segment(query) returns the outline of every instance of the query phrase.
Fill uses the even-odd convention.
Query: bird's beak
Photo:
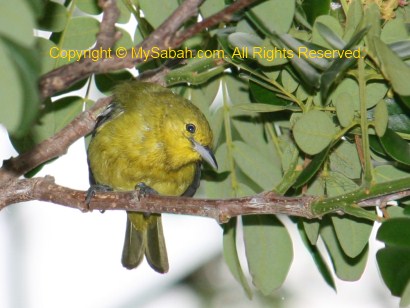
[[[194,140],[192,140],[194,147],[194,148],[201,156],[204,160],[216,170],[218,169],[218,165],[214,155],[210,148],[202,145],[198,143]]]

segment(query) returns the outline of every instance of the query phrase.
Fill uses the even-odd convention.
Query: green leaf
[[[320,51],[322,53],[327,50],[322,47],[312,44],[305,41],[302,44],[299,40],[288,34],[283,34],[278,36],[281,41],[286,46],[292,50],[287,51],[287,55],[289,59],[296,57],[296,58],[300,58],[310,64],[314,67],[320,70],[325,70],[329,67],[331,62],[325,57],[319,54]]]
[[[322,36],[320,29],[319,31],[320,26],[318,26],[319,24],[323,26],[323,25],[330,29],[332,29],[333,35],[339,37],[339,38],[343,36],[343,29],[337,19],[331,16],[327,15],[323,15],[318,17],[315,21],[314,26],[312,32],[312,43],[322,46],[328,49],[333,49],[332,45],[328,43],[326,39]]]
[[[99,15],[102,11],[102,10],[98,4],[98,1],[90,0],[79,0],[81,1],[76,1],[76,6],[82,11],[89,14],[94,15]],[[118,1],[116,2],[121,2],[122,0]]]
[[[233,145],[234,149],[233,153],[235,161],[245,174],[251,178],[255,183],[259,185],[262,189],[267,190],[272,189],[279,181],[281,174],[281,170],[275,163],[271,161],[267,158],[261,153],[252,147],[247,144],[240,141],[234,141]]]
[[[388,44],[390,43],[397,42],[403,40],[405,40],[409,38],[408,32],[406,28],[406,23],[403,19],[399,18],[395,19],[393,19],[388,21],[383,27],[380,38],[384,42]]]
[[[24,47],[32,47],[35,39],[33,34],[33,30],[35,27],[35,21],[30,7],[25,0],[20,0],[10,1],[2,0],[0,4],[0,39],[2,36]]]
[[[30,8],[32,12],[38,20],[42,15],[45,4],[44,2],[46,2],[43,0],[32,0],[27,2],[30,6]]]
[[[71,19],[70,19],[64,31],[61,35],[58,43],[59,49],[53,51],[53,55],[56,59],[56,67],[79,60],[79,56],[76,52],[80,52],[88,49],[95,43],[96,37],[99,30],[99,23],[96,19],[89,17],[76,17]]]
[[[67,10],[64,6],[58,3],[51,1],[47,1],[44,10],[43,17],[39,20],[38,25],[39,29],[42,30],[54,32],[58,32],[63,31],[65,27],[67,22],[67,14],[68,16]]]
[[[342,174],[338,172],[330,171],[329,170],[326,179],[325,177],[326,185],[326,190],[329,197],[335,197],[333,196],[343,195],[347,193],[355,190],[358,189],[358,185],[350,179],[346,177]]]
[[[400,307],[405,307],[410,305],[410,281],[409,281],[406,286],[402,294],[401,295]]]
[[[249,270],[252,276],[253,283],[262,293],[267,296],[282,285],[286,277],[293,259],[293,252],[291,239],[286,229],[280,221],[274,215],[253,215],[242,217],[244,234],[245,247]]]
[[[265,131],[264,127],[260,122],[264,122],[263,117],[259,115],[254,116],[238,116],[232,117],[232,123],[235,129],[239,134],[243,142],[257,151],[262,155],[268,159],[272,163],[280,170],[281,166],[279,157],[271,138],[263,138]]]
[[[382,249],[377,252],[376,257],[383,280],[393,295],[397,296],[401,296],[407,284],[410,280],[410,247],[387,247]]]
[[[138,3],[144,14],[145,19],[155,28],[157,28],[177,9],[179,5],[178,0],[169,0],[165,1],[159,0],[138,0]]]
[[[303,219],[303,227],[304,233],[306,237],[309,241],[311,245],[316,245],[319,234],[320,223],[316,220],[313,220]]]
[[[223,255],[226,263],[232,274],[236,280],[240,283],[244,290],[248,298],[252,298],[252,293],[242,269],[238,256],[236,245],[236,226],[237,218],[231,218],[229,222],[223,225],[224,230],[223,241]]]
[[[285,89],[290,93],[291,93],[295,92],[299,84],[299,82],[291,75],[285,70],[283,70],[281,74],[281,77],[282,83]]]
[[[206,0],[208,1],[204,1],[200,7],[201,14],[205,17],[208,17],[220,11],[225,7],[225,3],[224,0]]]
[[[410,134],[410,119],[407,111],[401,107],[402,106],[393,99],[385,99],[386,102],[389,115],[389,120],[388,127],[392,130],[396,132],[400,132]]]
[[[301,101],[306,101],[309,96],[305,89],[303,85],[299,85],[299,86],[296,92],[296,97]]]
[[[41,38],[37,38],[37,40],[36,45],[39,51],[40,57],[41,55],[41,67],[40,74],[44,74],[54,69],[56,60],[51,57],[50,56],[50,49],[58,47],[52,42],[53,41],[47,39]]]
[[[236,104],[240,104],[251,103],[251,102],[249,94],[249,90],[247,82],[232,75],[223,76],[226,81],[226,84],[230,100],[234,105]]]
[[[293,133],[296,142],[301,149],[307,154],[314,155],[320,152],[326,148],[331,142],[333,138],[336,133],[336,129],[330,117],[326,113],[316,110],[312,110],[305,114],[304,114],[298,119],[293,128]]]
[[[402,60],[406,60],[410,58],[410,40],[404,40],[406,41],[401,41],[389,44],[390,49],[398,55]]]
[[[377,233],[377,239],[384,242],[387,246],[396,246],[410,249],[410,218],[396,218],[385,221],[379,229]]]
[[[360,0],[353,0],[349,7],[346,18],[346,22],[345,33],[343,38],[346,40],[350,39],[357,30],[361,22],[363,17],[363,13],[362,4]]]
[[[301,187],[309,182],[318,171],[322,165],[325,160],[327,159],[329,151],[330,151],[331,145],[329,145],[329,146],[316,155],[309,164],[300,174],[294,184],[294,188],[298,188]]]
[[[257,36],[253,34],[237,32],[228,35],[228,41],[231,46],[234,50],[233,52],[232,59],[240,55],[238,54],[242,54],[246,57],[241,58],[246,58],[259,59],[258,53],[253,53],[264,45],[264,41]]]
[[[331,96],[329,102],[331,99],[334,103],[335,98],[343,93],[349,93],[349,94],[354,106],[354,109],[357,110],[359,109],[359,89],[358,85],[356,81],[350,78],[344,78],[338,85],[335,89]],[[324,101],[324,103],[327,102],[328,101]]]
[[[360,43],[365,36],[369,31],[370,30],[369,27],[365,27],[353,35],[353,36],[348,42],[345,47],[346,51],[348,49],[351,49]]]
[[[352,122],[354,118],[355,113],[354,102],[352,96],[347,92],[341,92],[333,98],[333,103],[336,109],[336,113],[339,121],[342,127],[346,127],[350,125]]]
[[[328,15],[331,9],[330,0],[304,0],[302,6],[306,14],[308,21],[312,24],[315,22],[316,18],[322,15]]]
[[[337,87],[334,92],[331,96],[333,102],[337,96],[344,92],[349,93],[351,102],[353,102],[354,110],[360,110],[359,93],[359,88],[357,83],[355,80],[348,78],[344,78],[341,82]],[[369,82],[366,86],[366,108],[369,109],[375,106],[380,100],[384,98],[388,89],[384,83],[376,82]],[[321,84],[324,86],[329,86],[325,84]]]
[[[382,166],[378,166],[374,169],[375,181],[378,183],[386,182],[399,179],[401,178],[405,178],[409,176],[409,173],[405,171],[398,169],[395,167],[391,165],[380,165]]]
[[[216,79],[207,82],[197,86],[191,86],[190,88],[191,92],[191,96],[190,100],[197,106],[210,122],[214,121],[214,117],[211,117],[210,111],[210,107],[214,100],[218,92],[220,85],[220,80],[216,78]]]
[[[331,218],[339,242],[341,247],[346,255],[353,258],[359,255],[365,248],[369,241],[370,234],[372,230],[373,224],[367,220],[355,218],[356,217],[344,217],[332,216]]]
[[[121,28],[117,27],[116,26],[116,31],[120,32],[121,34],[121,36],[119,40],[115,42],[114,46],[111,48],[112,52],[112,55],[116,52],[114,51],[121,47],[126,48],[131,48],[135,45],[134,44],[129,33],[125,30]]]
[[[324,24],[320,22],[316,22],[315,25],[321,36],[329,43],[332,48],[341,50],[345,47],[346,43],[335,33],[328,27]]]
[[[366,5],[364,12],[364,24],[368,25],[369,29],[368,33],[365,38],[366,45],[368,49],[369,54],[375,57],[377,54],[377,48],[374,43],[374,38],[379,38],[381,33],[381,22],[380,9],[376,3],[369,3],[369,5]]]
[[[347,141],[341,141],[337,146],[332,152],[329,157],[331,170],[342,174],[348,178],[353,179],[359,179],[361,174],[361,165],[358,153],[355,145]]]
[[[331,224],[326,222],[322,227],[320,233],[322,238],[331,257],[334,269],[337,276],[342,280],[351,281],[355,281],[359,279],[363,273],[364,269],[365,269],[368,255],[368,244],[365,248],[357,257],[353,258],[348,257],[343,251],[339,243],[335,232]]]
[[[403,217],[401,218],[393,218],[384,222],[377,232],[377,239],[384,242],[386,244],[386,248],[378,251],[376,255],[380,270],[384,281],[391,291],[393,295],[401,296],[410,280],[410,217]]]
[[[266,104],[254,103],[250,104],[241,104],[235,105],[232,109],[232,110],[237,109],[245,111],[254,112],[267,113],[272,112],[276,112],[286,110],[296,111],[300,111],[300,108],[296,106],[288,105],[290,106],[282,106]]]
[[[7,53],[7,50],[2,40],[0,38],[0,72],[7,72],[7,74],[0,74],[0,92],[2,96],[0,103],[0,108],[2,111],[0,115],[0,123],[6,126],[7,130],[10,132],[14,132],[18,129],[24,109],[23,92],[23,86],[16,67],[11,58]]]
[[[119,10],[120,11],[120,15],[117,22],[119,23],[126,24],[130,20],[131,12],[129,8],[127,7],[126,0],[121,0],[116,2]]]
[[[379,155],[387,157],[388,156],[381,143],[378,137],[375,136],[377,135],[369,135],[369,141],[370,147],[374,153],[378,154]]]
[[[410,80],[410,68],[385,44],[379,38],[375,37],[374,42],[378,57],[381,63],[381,68],[384,74],[391,83],[394,91],[400,95],[405,97],[410,96],[410,88],[408,85],[408,80]]]
[[[306,14],[301,4],[297,2],[296,5],[295,19],[296,23],[300,24],[300,25],[309,30],[313,29],[312,28],[311,24],[308,22]]]
[[[251,80],[249,83],[249,88],[253,99],[258,103],[275,105],[284,106],[289,105],[289,101],[286,100],[277,96],[272,90],[270,90],[263,86]]]
[[[375,124],[374,125],[376,133],[379,137],[383,136],[387,128],[389,119],[388,113],[387,106],[384,100],[380,100],[380,101],[376,106],[374,112],[374,120]]]
[[[53,102],[47,101],[43,110],[36,124],[31,127],[30,132],[30,137],[35,145],[46,139],[52,136],[66,126],[70,122],[80,113],[82,112],[84,99],[80,97],[76,96],[69,96],[60,99]]]
[[[366,108],[369,109],[377,105],[385,96],[388,90],[388,87],[383,83],[371,82],[366,85]]]
[[[397,161],[406,165],[410,165],[410,145],[396,133],[387,127],[385,134],[381,137],[379,137],[380,142],[387,154]]]
[[[98,89],[103,93],[110,93],[115,86],[122,82],[131,80],[133,76],[130,72],[129,72],[125,70],[124,71],[120,71],[116,72],[99,74],[95,76],[95,83]]]
[[[304,85],[310,87],[310,89],[315,90],[319,88],[320,84],[320,75],[313,66],[310,65],[304,58],[300,57],[291,57],[290,61],[294,69],[298,72],[302,79],[305,83]]]
[[[320,86],[322,100],[325,102],[330,94],[332,87],[340,81],[345,75],[348,70],[356,63],[357,59],[356,57],[348,58],[342,57],[336,59],[332,64],[321,76],[320,80],[321,88]],[[359,51],[361,50],[357,48],[355,52]],[[346,80],[348,79],[343,79]]]
[[[289,0],[285,1],[279,0],[269,0],[260,3],[259,5],[254,6],[251,10],[254,15],[257,16],[259,20],[263,21],[265,25],[271,32],[282,33],[287,33],[292,23],[295,11],[295,0]]]
[[[298,224],[298,229],[301,236],[301,238],[305,246],[311,255],[322,277],[328,285],[336,291],[336,286],[331,272],[327,264],[323,258],[319,250],[316,245],[311,242],[311,241],[306,235],[304,231],[307,230],[302,228],[300,222]],[[304,220],[303,222],[305,227],[306,225],[306,221]],[[315,222],[316,225],[319,226],[319,222]]]
[[[40,68],[40,64],[38,60],[38,51],[34,49],[26,48],[16,44],[12,40],[3,46],[6,46],[8,56],[12,59],[15,65],[15,69],[18,72],[22,89],[24,89],[22,93],[23,110],[21,110],[19,128],[11,132],[13,138],[21,138],[28,132],[39,111],[39,104],[40,104],[38,92],[38,79]],[[8,104],[19,104],[19,102],[7,101]],[[9,88],[10,84],[10,79],[5,83]]]

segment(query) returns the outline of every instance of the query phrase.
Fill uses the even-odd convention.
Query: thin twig
[[[94,49],[107,49],[113,46],[119,39],[122,33],[116,30],[115,24],[118,19],[120,15],[120,12],[116,4],[116,0],[99,0],[99,5],[103,10],[103,16],[102,20],[100,24],[100,30],[97,36],[96,45]]]
[[[120,58],[116,56],[98,61],[94,61],[89,58],[85,58],[79,61],[63,66],[44,75],[40,80],[40,94],[42,99],[49,97],[83,79],[95,73],[103,73],[133,67],[139,63],[147,60],[143,57],[136,57],[134,51],[141,49],[147,51],[155,47],[161,50],[169,48],[176,48],[180,46],[182,42],[200,32],[221,22],[226,22],[233,19],[234,13],[256,2],[258,0],[238,0],[220,12],[196,24],[181,32],[178,31],[188,19],[197,15],[199,6],[204,0],[185,0],[169,18],[143,41],[127,51],[125,56]]]

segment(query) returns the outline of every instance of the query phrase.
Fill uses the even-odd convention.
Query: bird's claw
[[[138,183],[135,187],[136,192],[137,191],[139,199],[150,195],[159,195],[157,191],[145,184],[146,183],[140,182],[142,183]]]
[[[113,191],[113,190],[110,186],[106,185],[96,184],[94,184],[90,186],[90,187],[87,191],[86,197],[85,200],[86,205],[89,206],[92,198],[94,197],[97,192],[106,192]]]

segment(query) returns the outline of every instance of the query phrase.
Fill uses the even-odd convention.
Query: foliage
[[[219,198],[244,196],[267,190],[290,196],[306,194],[324,197],[347,196],[349,192],[360,189],[371,194],[373,185],[384,182],[386,189],[394,189],[394,180],[405,179],[410,183],[410,119],[410,66],[409,6],[377,5],[371,1],[340,1],[340,5],[332,9],[330,1],[298,0],[267,0],[259,3],[237,17],[234,22],[206,31],[187,41],[180,47],[198,50],[218,50],[222,58],[190,58],[185,65],[174,69],[164,77],[169,86],[195,103],[209,119],[214,132],[216,155],[220,168],[217,174],[207,169],[201,186],[208,197]],[[2,1],[1,5],[0,32],[0,67],[9,74],[0,76],[1,107],[2,111],[0,122],[5,124],[17,148],[22,151],[55,133],[81,111],[84,102],[90,103],[88,93],[92,80],[100,91],[107,94],[116,83],[131,77],[128,72],[112,72],[101,74],[80,82],[66,92],[85,87],[85,97],[71,95],[45,102],[45,108],[41,108],[35,83],[40,75],[73,61],[61,56],[52,58],[49,50],[86,50],[94,44],[100,22],[95,18],[101,12],[95,1],[65,1],[64,5],[49,1]],[[333,208],[351,215],[338,216],[331,212],[323,220],[292,219],[326,283],[335,288],[334,276],[351,282],[360,278],[366,266],[370,233],[373,227],[374,208],[365,211],[347,202]],[[280,216],[250,216],[232,220],[224,226],[224,256],[230,270],[249,296],[251,291],[236,249],[238,225],[242,228],[248,269],[254,285],[264,294],[270,294],[284,283],[293,258],[292,241]],[[405,200],[386,212],[391,216],[379,229],[377,238],[387,246],[376,254],[383,279],[393,295],[402,297],[403,305],[410,303],[410,273],[409,212]],[[132,17],[139,21],[134,35],[124,31],[116,46],[131,48],[161,24],[179,4],[178,0],[166,1],[127,0],[118,2],[121,12],[118,29]],[[207,17],[223,8],[224,0],[208,0],[200,7],[200,16]],[[159,66],[167,59],[155,59],[136,68],[140,73]],[[32,36],[32,28],[50,31],[49,40]],[[325,244],[327,251],[320,251],[316,244],[320,238]],[[330,256],[331,264],[327,264],[325,254]],[[214,102],[219,90],[222,98]],[[14,14],[20,16],[19,20],[11,18]]]

